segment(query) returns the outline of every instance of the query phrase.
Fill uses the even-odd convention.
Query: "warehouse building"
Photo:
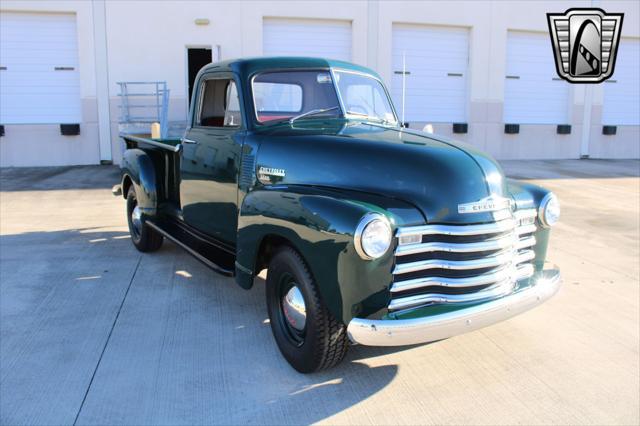
[[[351,61],[375,69],[384,79],[400,113],[402,101],[402,78],[406,78],[404,121],[418,130],[430,123],[437,133],[470,143],[502,159],[640,158],[640,3],[636,1],[600,1],[596,5],[608,12],[625,13],[614,76],[605,83],[593,85],[571,84],[557,78],[545,13],[561,13],[572,7],[592,7],[592,2],[422,1],[296,1],[163,2],[131,1],[2,1],[0,13],[0,154],[1,166],[35,166],[118,163],[122,152],[118,123],[122,116],[119,82],[165,81],[169,91],[167,115],[176,128],[186,120],[194,74],[203,64],[222,59],[268,55],[320,56]]]

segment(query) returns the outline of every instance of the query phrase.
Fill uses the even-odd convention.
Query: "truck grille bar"
[[[460,253],[467,252],[475,252],[505,249],[511,247],[513,244],[513,239],[511,235],[506,235],[502,237],[494,240],[472,243],[428,243],[412,244],[404,246],[399,246],[395,253],[396,256],[402,256],[419,253],[428,252],[456,252]]]
[[[414,235],[455,235],[459,236],[488,234],[502,232],[513,229],[517,223],[512,219],[506,219],[501,221],[487,224],[475,225],[427,225],[412,227],[399,228],[397,232],[397,237],[402,237]]]
[[[391,313],[434,304],[468,303],[485,301],[507,295],[515,289],[518,281],[531,277],[535,271],[531,261],[536,257],[532,247],[536,244],[535,233],[536,209],[516,211],[513,218],[479,225],[428,225],[399,228],[396,235],[400,241],[395,252],[396,265],[393,270],[394,281],[390,289],[392,299],[388,307]]]
[[[429,269],[439,269],[462,270],[479,269],[483,268],[496,267],[507,264],[514,258],[514,254],[509,250],[495,256],[465,261],[453,261],[434,259],[415,262],[397,265],[392,273],[395,275],[402,274]],[[520,263],[535,257],[533,251],[528,250],[516,255],[519,263]],[[515,246],[512,242],[511,247]]]

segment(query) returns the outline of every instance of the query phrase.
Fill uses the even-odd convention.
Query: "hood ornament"
[[[501,197],[497,195],[491,195],[487,197],[475,202],[466,203],[458,205],[458,213],[461,214],[475,213],[500,211],[505,210],[510,210],[511,204],[511,200],[508,198]]]

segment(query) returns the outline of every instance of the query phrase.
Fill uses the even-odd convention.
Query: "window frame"
[[[253,89],[254,85],[254,80],[259,76],[263,74],[282,72],[327,72],[331,74],[332,84],[337,96],[341,114],[341,117],[344,117],[344,111],[342,102],[336,88],[332,68],[313,67],[309,68],[299,67],[301,68],[277,68],[261,70],[252,75],[251,74],[249,88],[250,90],[251,102],[253,110],[252,119],[254,126],[261,127],[272,125],[276,123],[262,122],[258,119],[258,112]],[[302,105],[304,105],[305,95],[303,90],[302,95]]]
[[[337,72],[354,74],[374,79],[380,84],[385,94],[395,120],[395,125],[400,126],[405,123],[400,123],[395,107],[388,90],[385,84],[381,79],[374,75],[359,71],[337,67],[335,68],[331,68],[331,72],[334,84],[344,117],[348,119],[357,119],[362,117],[353,114],[349,114],[343,104],[343,98],[336,80],[334,71]]]
[[[371,78],[377,81],[383,89],[390,106],[395,119],[395,127],[402,127],[403,123],[401,123],[388,89],[382,79],[373,74],[362,71],[339,67],[311,67],[309,68],[302,67],[298,68],[276,68],[260,70],[250,76],[249,95],[251,98],[251,107],[254,109],[252,114],[247,114],[247,122],[251,116],[252,125],[256,127],[263,127],[275,124],[267,122],[265,123],[259,121],[257,109],[253,89],[253,85],[255,78],[262,74],[268,73],[281,72],[310,71],[312,72],[317,71],[329,72],[331,76],[334,89],[338,100],[338,104],[340,111],[340,118],[345,119],[362,120],[361,116],[347,114],[341,93],[339,90],[335,76],[335,71],[339,72],[355,74]]]
[[[230,72],[214,72],[212,73],[208,73],[202,76],[198,84],[198,89],[196,102],[193,104],[194,108],[191,128],[214,129],[234,131],[246,128],[246,117],[244,113],[243,102],[241,94],[240,86],[235,74]],[[228,80],[235,84],[240,110],[241,123],[237,126],[207,126],[201,124],[201,116],[206,83],[212,80]],[[228,89],[225,87],[223,99],[225,114],[227,109],[226,100],[226,93]]]

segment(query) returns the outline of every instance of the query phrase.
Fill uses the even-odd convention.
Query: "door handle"
[[[184,138],[180,141],[184,144],[198,144],[198,142],[190,139]]]

